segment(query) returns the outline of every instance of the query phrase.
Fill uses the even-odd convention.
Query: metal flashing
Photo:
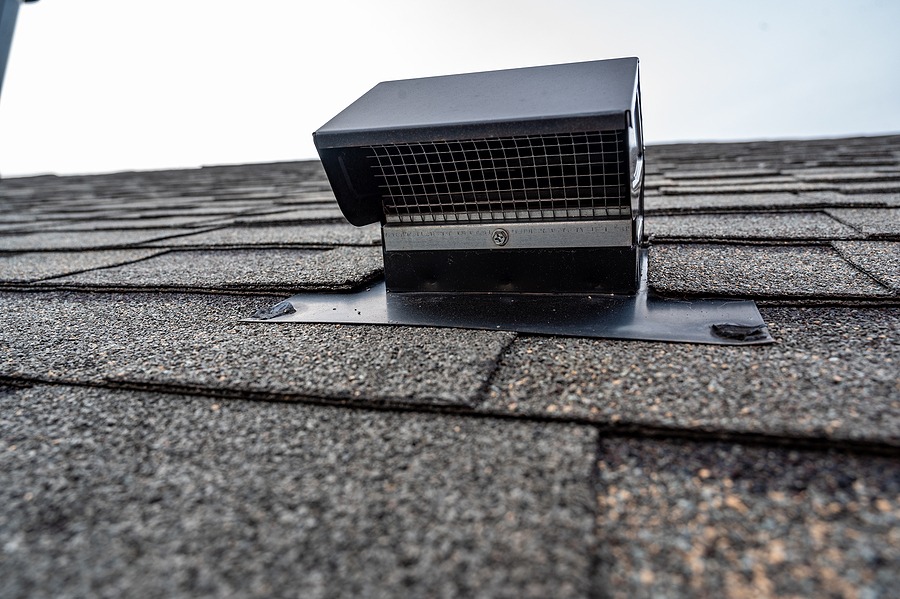
[[[243,321],[257,323],[320,323],[449,327],[484,330],[501,330],[521,333],[578,337],[726,345],[760,345],[774,342],[754,302],[749,300],[719,299],[674,299],[657,296],[649,291],[646,278],[647,249],[641,251],[641,287],[634,295],[513,293],[479,293],[389,292],[383,281],[353,293],[302,293],[289,298],[272,309]]]

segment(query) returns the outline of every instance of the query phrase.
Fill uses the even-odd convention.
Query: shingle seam
[[[859,232],[865,240],[880,241],[896,241],[900,240],[900,233],[867,233],[860,224],[855,224],[845,217],[841,217],[837,212],[841,210],[845,211],[850,210],[845,208],[833,208],[822,211],[831,218]],[[854,239],[849,239],[833,238],[833,240],[842,241],[851,241]],[[877,209],[892,210],[892,208],[882,207],[877,207]],[[862,209],[862,206],[855,206],[853,208]]]
[[[89,294],[96,293],[101,294],[110,293],[106,290],[80,288],[64,289],[58,289],[50,285],[41,286],[18,283],[0,283],[0,290],[5,293],[29,294],[34,295],[45,295],[57,292],[64,292]],[[257,292],[241,290],[229,290],[225,291],[211,290],[191,290],[189,294],[203,296],[224,296],[257,300],[261,297],[266,297],[273,303],[278,303],[284,299],[285,292]],[[168,293],[168,290],[158,290],[151,288],[133,288],[120,291],[134,297],[155,296],[160,293]],[[254,309],[248,306],[248,313]]]
[[[117,268],[134,264],[169,253],[172,250],[162,249],[142,258],[127,260],[113,264],[67,272],[63,274],[50,276],[33,280],[28,282],[30,284],[42,283],[60,278],[108,268]],[[85,252],[89,252],[93,250],[82,250]],[[22,252],[25,253],[39,253],[37,252]]]
[[[730,170],[724,169],[721,171],[697,171],[693,173],[674,170],[661,171],[665,175],[660,177],[674,181],[691,180],[730,180],[738,178],[769,177],[786,174],[778,170],[774,169],[734,169]],[[656,177],[661,175],[652,175]]]
[[[141,232],[162,228],[157,224],[147,224],[146,226],[106,227],[101,224],[102,220],[87,219],[83,220],[70,220],[72,226],[68,225],[55,226],[49,229],[36,230],[40,232],[65,233],[73,233],[75,234],[97,232],[126,232],[130,231]],[[177,228],[190,229],[196,229],[196,233],[219,229],[221,226],[210,228],[208,220],[203,223],[187,223],[179,224]],[[99,224],[92,228],[77,228],[75,225],[87,223],[95,222]],[[129,219],[123,218],[114,220],[131,220],[138,221],[142,219]],[[37,232],[33,228],[32,230],[24,232]],[[188,234],[194,234],[194,230],[192,232]]]
[[[391,399],[362,399],[358,397],[329,397],[246,390],[197,387],[189,385],[148,383],[133,381],[82,381],[26,376],[0,375],[0,386],[32,387],[39,385],[162,393],[168,395],[204,397],[233,401],[280,403],[333,407],[363,411],[449,415],[501,421],[588,426],[598,432],[598,439],[635,439],[680,440],[695,443],[733,443],[747,446],[770,447],[838,452],[854,455],[873,455],[900,457],[900,438],[888,441],[819,436],[766,433],[619,422],[600,422],[586,418],[561,415],[522,414],[480,409],[471,405],[411,402]]]
[[[754,293],[728,293],[720,291],[711,292],[707,291],[667,290],[659,290],[651,284],[650,289],[656,294],[662,297],[687,300],[703,298],[739,299],[754,300],[760,306],[797,307],[829,307],[840,306],[857,308],[862,307],[880,308],[897,306],[899,301],[895,291],[885,287],[885,296],[873,297],[866,295],[847,295],[843,294],[827,295],[785,295]],[[875,281],[879,286],[884,287],[881,283]]]
[[[835,221],[836,221],[859,232],[861,234],[867,237],[871,236],[864,232],[860,226],[856,225],[845,218],[842,218],[839,214],[835,214],[833,209],[827,209],[822,211]]]
[[[33,388],[36,384],[10,379],[5,379],[0,375],[0,395],[8,392]]]
[[[169,245],[150,242],[152,248],[166,248],[176,251],[209,251],[258,250],[297,249],[325,251],[342,247],[365,248],[379,247],[381,241],[370,243],[336,242],[332,243],[314,243],[298,242],[294,243],[282,242],[271,242],[255,244],[244,244],[236,243],[232,244],[196,245]]]
[[[659,187],[659,193],[661,197],[674,197],[690,195],[718,195],[741,194],[762,194],[783,192],[787,193],[833,191],[842,191],[839,186],[831,185],[803,184],[798,181],[796,185],[778,184],[738,185],[730,186],[725,185],[719,186],[714,185],[704,186],[679,186]]]
[[[500,371],[505,359],[511,352],[520,334],[514,333],[497,354],[493,361],[490,371],[475,393],[475,405],[482,406],[486,404],[497,376]]]
[[[803,210],[798,210],[796,206],[789,205],[757,207],[742,205],[730,207],[725,206],[712,208],[678,207],[655,208],[651,206],[645,208],[645,214],[657,216],[710,215],[724,215],[745,214],[758,215],[763,214],[806,213],[838,208],[854,209],[881,208],[890,208],[891,206],[883,202],[874,201],[870,202],[849,203],[844,204],[832,202],[811,202],[802,204]]]
[[[264,204],[264,207],[249,209],[247,211],[240,213],[240,216],[254,216],[253,211],[258,213],[254,215],[259,215],[263,216],[281,214],[303,210],[311,210],[334,207],[337,207],[337,201],[332,197],[325,199],[316,198],[304,201],[300,200],[291,200],[291,203],[280,203],[276,202]],[[282,197],[278,200],[290,200],[290,198]],[[254,198],[250,201],[264,201]]]
[[[227,227],[227,226],[192,230],[188,232],[169,235],[163,235],[139,242],[131,243],[105,244],[99,244],[80,247],[60,247],[50,248],[46,247],[34,248],[22,248],[8,249],[0,248],[0,255],[39,252],[65,252],[99,250],[145,249],[154,249],[146,244],[153,243],[198,234],[215,231]],[[76,233],[90,233],[96,231],[79,231]],[[39,232],[29,230],[28,234],[34,234]],[[126,234],[129,230],[117,230]],[[61,233],[56,230],[51,233]]]
[[[875,282],[889,290],[892,294],[900,296],[900,291],[894,289],[890,282],[883,280],[876,274],[872,273],[853,262],[844,251],[841,250],[833,241],[830,245],[838,254],[842,260],[853,268],[867,276]],[[878,239],[878,241],[883,241],[882,239]]]
[[[796,246],[800,247],[809,246],[827,246],[832,240],[843,241],[859,241],[867,238],[861,237],[837,236],[822,237],[808,236],[753,236],[741,237],[685,236],[652,234],[650,238],[651,243],[684,245],[685,244],[749,245],[763,245]]]
[[[45,292],[60,291],[73,291],[89,293],[161,293],[217,295],[252,296],[264,295],[269,296],[291,295],[301,292],[351,292],[374,282],[383,276],[379,273],[378,274],[357,284],[355,280],[353,284],[312,286],[287,283],[282,285],[260,285],[246,284],[222,285],[215,287],[115,285],[81,284],[35,283],[29,290]],[[16,291],[24,289],[22,284],[0,284],[1,289]]]
[[[61,379],[36,376],[0,375],[0,385],[50,385],[64,387],[80,387],[105,390],[120,390],[161,393],[169,395],[187,395],[237,401],[296,404],[341,407],[357,410],[389,411],[407,413],[411,412],[484,415],[474,411],[472,406],[459,403],[423,403],[419,401],[405,401],[401,398],[375,399],[363,399],[357,396],[327,396],[217,387],[172,383],[158,383],[118,379],[84,380]],[[493,419],[502,418],[504,414],[499,414]]]
[[[855,186],[849,185],[840,186],[835,190],[845,195],[857,195],[877,193],[895,193],[900,192],[900,183],[889,184],[876,183],[868,187],[864,187],[861,183]]]
[[[257,227],[261,228],[275,226],[284,226],[301,225],[306,223],[315,224],[346,224],[347,220],[342,217],[328,217],[324,218],[299,218],[287,219],[279,221],[252,221],[234,220],[230,226],[251,227]]]
[[[592,526],[592,538],[594,542],[594,547],[589,556],[588,588],[587,599],[609,599],[612,585],[607,574],[612,568],[604,568],[604,557],[600,547],[607,542],[602,533],[599,520],[602,515],[600,506],[596,498],[596,489],[601,488],[602,482],[600,470],[600,462],[603,451],[604,441],[610,439],[598,430],[591,469],[587,482],[591,487],[592,495],[594,499],[591,506],[592,512],[594,516]]]
[[[677,217],[710,216],[720,216],[724,214],[731,216],[763,216],[773,213],[772,207],[735,206],[733,207],[687,208],[673,215]],[[800,206],[785,205],[781,210],[774,211],[781,215],[786,213],[804,216],[817,214],[831,216],[827,211],[835,207],[831,205],[823,206],[804,205]],[[654,212],[654,216],[667,216],[660,213],[671,209],[663,209]],[[684,214],[687,210],[690,214]],[[884,206],[877,206],[878,209]]]
[[[868,308],[879,309],[896,307],[900,306],[900,297],[888,297],[868,299],[864,298],[849,298],[834,296],[836,297],[816,297],[804,298],[800,297],[782,298],[754,298],[758,307],[801,308],[832,308],[836,307],[853,308]]]

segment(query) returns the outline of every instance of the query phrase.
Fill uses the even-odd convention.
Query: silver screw
[[[503,246],[507,244],[509,240],[509,233],[505,229],[499,228],[494,230],[491,237],[494,244],[498,246]]]

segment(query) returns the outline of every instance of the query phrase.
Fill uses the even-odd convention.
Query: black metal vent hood
[[[648,247],[643,242],[643,197],[644,157],[638,58],[606,60],[380,83],[313,134],[315,143],[342,212],[353,225],[381,224],[385,280],[350,294],[302,293],[254,315],[252,321],[381,324],[456,327],[543,334],[742,345],[773,342],[752,300],[679,300],[657,297],[647,288],[646,270]]]
[[[638,248],[642,232],[643,150],[641,132],[638,58],[617,59],[387,82],[376,86],[313,134],[315,143],[343,214],[355,225],[382,223],[386,283],[394,291],[484,292],[636,292],[639,279]]]

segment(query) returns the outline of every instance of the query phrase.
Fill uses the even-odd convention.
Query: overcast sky
[[[755,139],[900,132],[900,2],[894,0],[818,1],[612,1],[590,0],[514,1],[468,0],[439,1],[165,0],[43,0],[22,6],[0,106],[0,173],[6,176],[40,173],[82,173],[305,159],[316,157],[310,133],[379,81],[444,74],[628,56],[640,57],[646,141]]]

